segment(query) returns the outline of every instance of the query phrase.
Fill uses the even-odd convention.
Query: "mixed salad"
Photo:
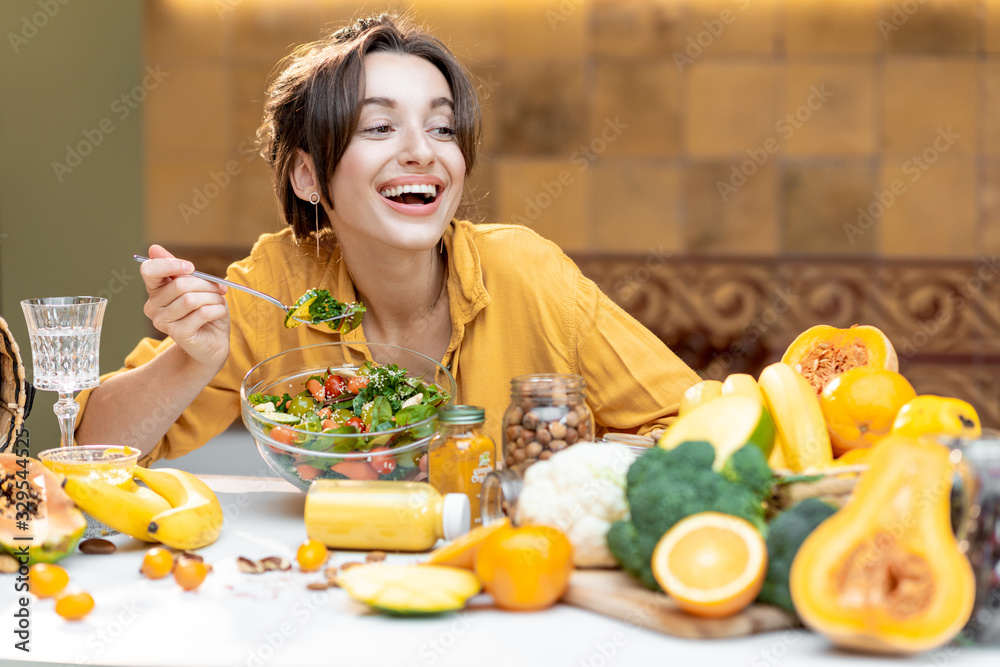
[[[416,479],[426,475],[426,456],[421,462],[419,449],[395,452],[406,445],[428,437],[433,433],[433,422],[426,423],[451,396],[433,383],[426,383],[394,364],[378,365],[366,361],[362,367],[327,371],[307,378],[302,391],[294,396],[285,393],[280,396],[257,393],[249,395],[248,401],[261,416],[279,424],[266,427],[269,436],[278,443],[323,454],[371,453],[370,457],[341,461],[330,467],[330,459],[321,455],[292,454],[271,446],[285,471],[305,481],[320,478],[381,479]]]
[[[296,327],[306,322],[317,324],[325,322],[332,331],[341,334],[345,334],[359,327],[362,322],[362,316],[366,309],[362,303],[344,303],[337,300],[325,289],[310,289],[298,299],[288,311],[285,317],[284,324],[286,328]]]

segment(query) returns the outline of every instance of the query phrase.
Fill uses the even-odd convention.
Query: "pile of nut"
[[[591,415],[585,403],[561,405],[546,405],[538,404],[530,398],[526,397],[509,407],[504,417],[503,448],[506,466],[511,467],[520,463],[529,463],[550,458],[553,454],[579,441],[592,440],[594,433]]]

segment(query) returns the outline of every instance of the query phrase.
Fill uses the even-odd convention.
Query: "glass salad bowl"
[[[429,440],[437,425],[437,410],[453,402],[457,387],[454,378],[445,367],[425,355],[400,347],[386,344],[334,342],[291,349],[259,363],[247,373],[241,386],[241,415],[262,457],[278,475],[305,491],[313,479],[426,480],[426,457]]]

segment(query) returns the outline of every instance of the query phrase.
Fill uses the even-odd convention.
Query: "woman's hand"
[[[142,263],[140,271],[149,297],[143,311],[158,330],[170,336],[183,351],[196,362],[221,369],[228,356],[230,323],[228,308],[224,297],[227,287],[189,275],[195,270],[191,262],[176,258],[161,246],[153,244],[149,250],[150,260]]]

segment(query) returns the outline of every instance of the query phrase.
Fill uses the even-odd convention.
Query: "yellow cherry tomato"
[[[65,569],[58,565],[43,563],[38,563],[30,566],[28,578],[29,591],[40,598],[52,597],[63,591],[69,583],[69,576]]]

